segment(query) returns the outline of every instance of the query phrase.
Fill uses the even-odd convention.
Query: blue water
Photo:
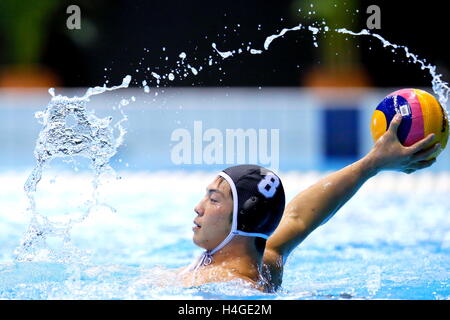
[[[65,245],[58,237],[49,238],[45,248],[37,253],[31,262],[16,262],[14,253],[30,223],[26,197],[23,191],[23,184],[30,171],[0,172],[3,187],[0,192],[0,299],[446,299],[450,299],[450,203],[447,198],[450,191],[450,174],[445,172],[437,173],[425,170],[411,175],[396,173],[384,173],[368,181],[360,190],[329,222],[312,233],[292,254],[286,264],[282,289],[274,294],[261,293],[239,282],[215,283],[185,289],[172,281],[175,270],[190,263],[202,251],[192,243],[192,221],[195,215],[193,208],[202,195],[205,187],[215,177],[213,172],[119,172],[120,179],[110,177],[99,187],[99,198],[113,207],[100,206],[92,211],[89,217],[70,231],[71,242]],[[78,214],[90,194],[90,175],[84,172],[47,171],[36,192],[36,208],[51,220],[63,222]],[[288,200],[329,172],[308,171],[304,172],[281,172]]]

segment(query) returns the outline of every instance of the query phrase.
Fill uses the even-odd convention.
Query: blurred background
[[[212,54],[211,42],[215,42],[221,47],[236,48],[249,41],[259,46],[266,37],[286,27],[292,27],[298,24],[326,21],[329,27],[344,27],[356,31],[366,27],[368,5],[377,4],[381,10],[381,28],[378,32],[392,42],[407,46],[421,57],[427,57],[448,79],[448,48],[444,44],[447,27],[446,14],[442,2],[435,1],[431,4],[412,5],[410,1],[372,1],[352,0],[344,1],[322,0],[259,1],[255,0],[221,2],[172,0],[168,1],[105,1],[54,0],[28,1],[2,0],[0,4],[0,64],[2,75],[0,85],[5,86],[23,86],[30,85],[82,87],[103,84],[105,77],[119,81],[124,74],[134,72],[141,62],[152,69],[164,69],[171,66],[163,59],[177,57],[181,51],[194,55],[201,61]],[[359,69],[361,84],[376,86],[428,86],[428,77],[413,67],[404,67],[404,63],[392,63],[392,56],[386,53],[378,55],[383,49],[378,46],[357,46],[361,39],[344,40],[329,36],[315,49],[310,35],[304,32],[289,34],[263,55],[241,55],[232,60],[223,62],[222,67],[227,70],[227,77],[220,77],[216,69],[201,73],[197,77],[171,83],[172,86],[304,86],[310,84],[312,70],[337,67],[344,64]],[[81,29],[69,30],[65,24],[70,14],[65,12],[69,5],[78,5],[81,10]],[[391,71],[386,77],[386,67]]]
[[[317,0],[239,1],[119,1],[48,0],[32,1],[0,0],[0,109],[3,115],[0,121],[1,166],[33,165],[32,151],[40,127],[31,112],[43,109],[50,99],[46,89],[54,87],[63,92],[82,92],[77,88],[120,84],[125,75],[130,74],[133,78],[131,85],[136,91],[122,94],[139,98],[130,113],[128,141],[118,159],[143,149],[133,143],[135,137],[161,137],[165,144],[163,148],[154,140],[154,149],[147,149],[145,154],[153,153],[155,169],[170,167],[170,133],[178,127],[192,129],[194,120],[204,120],[204,127],[227,128],[280,128],[280,165],[288,169],[347,164],[363,154],[371,147],[368,122],[377,103],[388,93],[399,88],[412,87],[430,90],[431,79],[428,73],[408,62],[403,53],[393,53],[374,38],[345,36],[332,32],[317,35],[317,47],[310,31],[290,32],[272,43],[269,50],[257,55],[246,53],[222,60],[210,45],[215,42],[221,51],[235,50],[249,46],[261,50],[266,37],[299,24],[320,25],[324,22],[331,28],[341,27],[356,31],[364,29],[370,14],[366,13],[368,5],[378,5],[381,10],[381,30],[374,30],[392,43],[408,46],[411,51],[436,66],[444,80],[449,78],[446,11],[443,2],[423,3],[419,6],[407,1]],[[175,67],[181,52],[186,53],[188,63],[204,68],[199,74],[160,83],[157,90],[166,89],[164,96],[145,95],[142,89],[144,79],[153,90],[157,85],[150,73],[166,74]],[[65,11],[71,5],[77,5],[81,12],[80,29],[69,29],[65,23],[71,14]],[[224,123],[213,121],[237,102],[239,110]],[[299,113],[296,122],[286,113],[278,118],[274,114],[287,109]],[[339,89],[333,93],[318,95],[314,89],[324,87]],[[202,107],[215,112],[203,119],[197,109]],[[109,102],[94,101],[92,106],[113,105],[114,95]],[[294,154],[287,150],[301,144],[303,151]],[[262,117],[279,119],[269,124],[261,121]],[[146,158],[136,152],[134,163],[138,167],[138,159]],[[198,90],[186,96],[187,88]],[[258,115],[248,109],[252,106],[258,109]],[[139,114],[133,123],[131,113]],[[217,62],[208,67],[210,58]],[[243,94],[243,87],[251,94]]]

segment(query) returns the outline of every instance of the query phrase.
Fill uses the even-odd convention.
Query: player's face
[[[214,181],[207,186],[205,195],[193,210],[197,213],[197,217],[194,219],[194,223],[193,232],[194,230],[193,240],[195,244],[207,250],[211,250],[218,246],[225,238],[229,233],[231,229],[231,223],[233,207],[233,201],[229,184],[225,180],[218,176]]]

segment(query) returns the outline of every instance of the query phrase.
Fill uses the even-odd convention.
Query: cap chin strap
[[[233,197],[233,216],[231,230],[227,237],[221,242],[218,246],[211,250],[206,250],[202,255],[197,265],[196,269],[201,266],[205,266],[211,264],[213,260],[212,255],[224,247],[233,239],[235,235],[259,237],[266,239],[268,239],[268,235],[260,233],[254,233],[244,232],[237,229],[238,202],[238,196],[236,187],[231,177],[224,172],[220,172],[219,176],[223,177],[230,185]]]

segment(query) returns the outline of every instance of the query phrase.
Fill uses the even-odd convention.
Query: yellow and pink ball
[[[378,105],[372,117],[371,124],[371,132],[374,141],[377,141],[387,130],[391,121],[398,112],[402,115],[402,120],[398,129],[397,133],[399,141],[405,146],[410,146],[432,133],[436,134],[430,146],[439,142],[441,146],[438,151],[433,154],[430,159],[436,158],[446,146],[449,134],[449,125],[447,112],[443,108],[434,96],[425,91],[417,89],[401,89],[390,94]]]

